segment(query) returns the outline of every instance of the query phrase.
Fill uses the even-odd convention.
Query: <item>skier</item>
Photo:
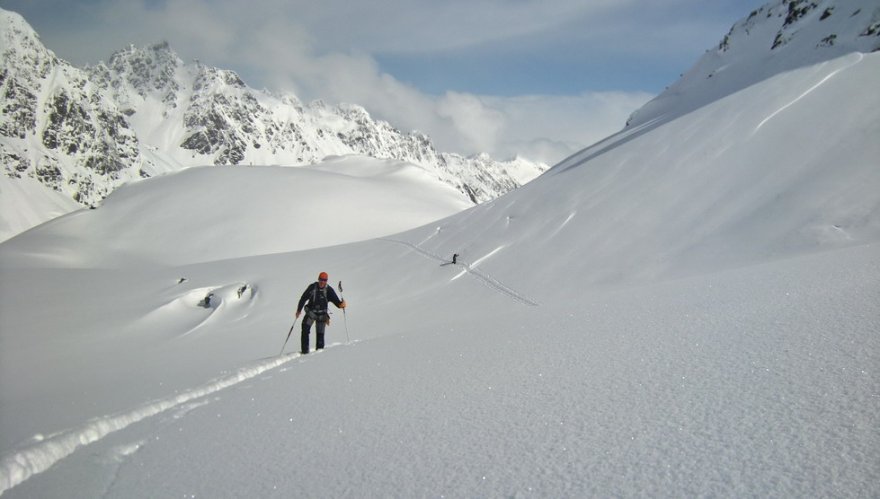
[[[302,322],[301,345],[301,354],[309,354],[309,335],[312,323],[316,323],[316,351],[324,348],[325,327],[329,324],[328,304],[332,302],[337,308],[346,309],[346,301],[339,299],[334,289],[327,284],[328,276],[327,272],[320,272],[317,282],[310,284],[300,298],[296,313],[297,320],[305,307],[306,315]]]
[[[456,253],[454,253],[452,259],[452,264],[457,264],[457,260],[459,255]]]

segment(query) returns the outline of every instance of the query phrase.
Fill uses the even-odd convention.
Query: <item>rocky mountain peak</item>
[[[22,76],[37,78],[46,78],[54,66],[63,62],[43,45],[38,35],[24,19],[23,17],[16,13],[0,9],[0,52],[0,63],[7,77],[10,72],[19,73],[18,68],[25,69],[28,71],[21,71]]]
[[[0,72],[0,106],[4,110],[0,119],[0,160],[8,177],[17,178],[24,176],[35,179],[48,188],[62,193],[82,204],[89,205],[99,201],[122,182],[137,177],[141,161],[138,141],[129,124],[100,86],[92,82],[87,73],[71,66],[43,46],[36,34],[18,14],[0,10],[0,35],[4,41]]]
[[[880,6],[869,0],[778,0],[752,12],[745,18],[736,23],[720,43],[718,48],[719,52],[738,51],[780,52],[785,50],[787,46],[794,46],[793,50],[814,52],[812,59],[820,60],[829,56],[828,52],[843,52],[856,51],[867,53],[880,50]]]
[[[177,94],[182,90],[176,74],[184,64],[167,42],[162,42],[149,47],[139,48],[131,45],[127,48],[113,53],[107,63],[102,62],[95,66],[85,68],[92,80],[110,92],[116,101],[127,114],[133,113],[144,99],[152,95],[169,107],[176,107]]]

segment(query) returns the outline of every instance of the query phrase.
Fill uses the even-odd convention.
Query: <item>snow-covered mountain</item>
[[[331,155],[357,154],[382,159],[394,159],[432,168],[441,179],[457,188],[475,203],[491,199],[518,186],[542,172],[547,167],[521,159],[499,162],[484,155],[469,158],[436,151],[429,138],[419,132],[403,133],[386,122],[373,120],[363,107],[350,104],[330,106],[319,100],[304,106],[294,95],[281,96],[249,88],[234,72],[198,64],[185,64],[165,42],[142,49],[133,47],[114,53],[109,63],[87,68],[91,80],[106,90],[123,113],[128,116],[139,137],[160,153],[157,157],[147,154],[158,172],[170,158],[173,171],[180,166],[247,164],[270,164],[293,165],[314,164]]]
[[[0,159],[4,167],[4,175],[13,178],[30,178],[83,204],[97,202],[121,183],[142,176],[141,167],[144,163],[136,133],[102,89],[90,81],[87,74],[61,60],[43,46],[35,32],[19,15],[0,9],[0,39],[3,43],[0,58],[0,101],[3,112],[0,118]]]
[[[159,177],[117,191],[99,208],[68,215],[0,244],[0,489],[5,497],[305,496],[742,497],[872,497],[880,495],[880,373],[876,367],[880,348],[880,113],[880,56],[872,30],[879,10],[873,0],[826,0],[813,2],[776,1],[737,25],[723,44],[707,53],[692,72],[638,112],[623,131],[573,156],[519,190],[422,227],[365,241],[308,249],[309,238],[284,240],[288,252],[271,246],[285,229],[310,235],[319,222],[288,215],[316,202],[268,192],[259,204],[235,203],[226,189],[213,201],[209,192],[182,211],[189,176],[223,185],[224,168],[186,171],[164,201]],[[323,270],[345,283],[346,315],[335,310],[325,352],[299,355],[293,311],[302,290]],[[383,182],[422,179],[418,171],[378,162],[377,174],[339,184],[339,196],[356,199]],[[329,244],[344,243],[364,219],[330,211],[320,220]],[[239,168],[228,181],[241,186],[249,174],[261,186],[290,168]],[[809,34],[833,24],[836,44],[816,44]],[[257,221],[272,226],[235,240],[236,228]],[[308,181],[333,186],[331,168]],[[107,238],[128,221],[138,221],[121,239]],[[377,229],[391,218],[368,214]],[[790,33],[784,46],[774,43],[778,32]]]
[[[437,151],[427,136],[417,132],[404,133],[386,122],[373,120],[364,108],[349,104],[330,106],[318,101],[304,106],[295,96],[281,96],[249,88],[234,72],[182,61],[165,42],[146,48],[131,47],[114,53],[108,62],[79,70],[54,55],[19,14],[0,10],[0,37],[3,41],[0,88],[0,104],[4,111],[0,126],[0,159],[5,167],[4,175],[14,179],[29,178],[85,206],[95,205],[122,183],[194,166],[211,165],[311,165],[329,156],[350,154],[405,161],[430,169],[438,179],[458,189],[463,197],[474,203],[486,201],[517,187],[544,171],[547,166],[520,158],[500,162],[483,155],[469,157]],[[5,212],[7,231],[22,224],[18,212]],[[22,206],[22,212],[34,211],[32,207]],[[59,213],[46,213],[47,219]]]
[[[707,51],[693,67],[659,96],[638,110],[628,121],[628,126],[637,126],[660,120],[666,121],[784,72],[815,64],[825,63],[837,56],[853,53],[871,53],[880,49],[880,7],[867,2],[803,0],[787,0],[780,2],[772,2],[754,11],[731,27],[718,46]]]

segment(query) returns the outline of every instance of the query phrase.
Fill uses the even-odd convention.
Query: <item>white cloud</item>
[[[496,153],[493,148],[499,139],[499,134],[504,126],[504,115],[498,110],[488,106],[475,95],[453,92],[449,92],[436,101],[436,111],[440,116],[448,119],[455,131],[471,144],[466,149]]]
[[[322,98],[330,102],[349,102],[363,105],[376,117],[387,121],[404,130],[419,130],[430,135],[440,150],[465,154],[487,152],[498,158],[508,158],[518,155],[551,164],[621,129],[629,115],[653,95],[641,92],[590,92],[574,96],[525,96],[511,97],[483,96],[459,92],[448,92],[439,97],[426,94],[382,71],[371,57],[364,55],[333,54],[322,56],[288,52],[283,54],[285,63],[271,67],[273,88],[289,88],[305,99]]]
[[[574,96],[526,96],[507,98],[485,98],[487,105],[497,110],[503,117],[504,124],[498,143],[493,146],[497,154],[507,156],[518,153],[526,157],[553,163],[561,160],[585,147],[594,143],[623,128],[629,115],[654,95],[641,92],[587,92]]]

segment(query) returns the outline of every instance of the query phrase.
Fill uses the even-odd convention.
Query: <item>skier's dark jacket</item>
[[[331,302],[338,307],[343,303],[338,297],[335,291],[329,284],[322,290],[319,287],[317,282],[313,282],[304,292],[298,304],[297,313],[303,310],[305,305],[306,311],[313,320],[320,318],[326,319],[328,316],[328,303]]]

